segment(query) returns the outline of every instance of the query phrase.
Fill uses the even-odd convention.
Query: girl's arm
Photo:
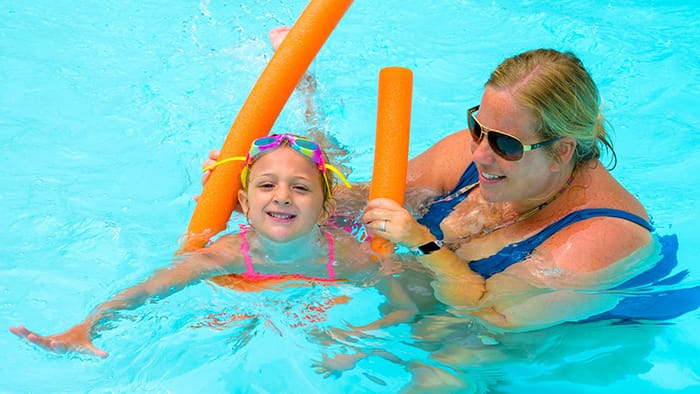
[[[105,322],[114,318],[116,311],[134,309],[150,300],[164,298],[181,290],[190,285],[217,274],[224,273],[225,264],[232,256],[225,244],[228,237],[222,237],[210,247],[194,253],[178,257],[178,261],[171,266],[157,270],[148,279],[117,294],[107,301],[97,306],[84,321],[59,334],[44,336],[39,335],[23,326],[10,327],[11,332],[35,344],[48,350],[57,352],[68,351],[75,351],[95,354],[101,357],[106,357],[107,353],[95,347],[91,342],[98,328]]]
[[[386,276],[375,285],[380,292],[386,297],[387,301],[385,305],[392,309],[380,319],[362,326],[356,326],[355,329],[363,331],[385,328],[410,321],[418,311],[417,306],[409,296],[403,287],[396,279],[391,276]]]
[[[399,282],[393,277],[391,272],[378,267],[379,263],[368,249],[368,243],[360,244],[352,237],[337,229],[336,234],[336,260],[343,263],[343,277],[350,278],[357,276],[361,278],[360,283],[366,279],[364,272],[379,269],[381,276],[374,286],[384,295],[387,301],[384,306],[388,312],[379,319],[375,321],[362,326],[354,326],[354,330],[363,331],[383,328],[410,321],[418,311],[417,306]],[[382,264],[387,267],[394,262],[382,260]]]

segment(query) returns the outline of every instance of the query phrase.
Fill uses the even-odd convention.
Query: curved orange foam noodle
[[[390,67],[380,70],[379,81],[375,155],[370,192],[370,199],[382,197],[390,198],[403,206],[407,171],[412,99],[412,89],[413,75],[410,69],[399,67]],[[393,243],[381,238],[373,238],[371,245],[374,250],[385,257],[393,253]]]
[[[245,156],[249,147],[255,139],[268,134],[284,106],[315,56],[351,4],[353,0],[311,0],[278,48],[261,74],[242,107],[229,132],[221,150],[220,160],[235,156]],[[196,250],[206,245],[210,238],[225,229],[231,214],[237,203],[238,191],[241,187],[239,175],[242,169],[242,162],[234,162],[215,168],[204,188],[192,216],[185,239],[178,253]]]

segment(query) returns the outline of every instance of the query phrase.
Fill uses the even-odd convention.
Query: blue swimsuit
[[[625,211],[608,208],[590,208],[573,212],[546,227],[536,234],[524,240],[508,245],[492,256],[469,262],[470,268],[486,279],[525,259],[540,245],[559,230],[574,223],[594,217],[613,217],[629,220],[653,232],[653,227],[643,218]],[[584,320],[588,321],[615,318],[626,320],[638,319],[664,320],[679,316],[700,306],[700,286],[692,288],[663,291],[646,292],[624,298],[614,309]],[[661,246],[662,258],[654,267],[618,286],[614,289],[628,289],[643,286],[666,286],[676,284],[688,275],[687,269],[667,278],[677,263],[676,254],[678,247],[678,241],[676,235],[658,236]],[[474,163],[471,163],[464,172],[457,185],[447,196],[456,195],[452,198],[433,203],[426,214],[418,221],[429,228],[438,239],[443,239],[443,233],[440,227],[442,220],[449,215],[457,204],[466,198],[470,192],[459,193],[478,181],[478,172]],[[437,200],[444,199],[438,196]]]

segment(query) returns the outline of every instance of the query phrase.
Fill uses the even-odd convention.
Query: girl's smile
[[[251,224],[261,236],[279,242],[291,241],[309,234],[314,234],[313,227],[325,220],[322,176],[316,165],[309,159],[287,146],[282,146],[258,157],[250,168],[249,183],[246,191],[241,191],[240,196],[241,205]]]

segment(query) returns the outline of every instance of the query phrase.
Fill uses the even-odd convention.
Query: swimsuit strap
[[[444,235],[440,226],[443,220],[453,211],[455,207],[468,196],[473,189],[472,185],[478,182],[478,171],[474,162],[471,162],[461,176],[457,184],[450,193],[437,197],[432,201],[428,203],[428,210],[417,222],[429,228],[430,232],[438,239],[443,239]]]
[[[538,247],[558,231],[574,223],[591,218],[598,217],[611,217],[618,218],[630,221],[639,225],[651,232],[653,228],[646,220],[636,215],[623,210],[608,208],[589,208],[572,212],[559,220],[551,224],[536,234],[519,242],[508,245],[492,256],[470,262],[468,266],[483,277],[487,279],[494,274],[504,271],[508,267],[525,259]]]
[[[571,224],[594,217],[612,217],[627,220],[637,224],[651,232],[653,228],[647,221],[639,216],[623,210],[608,208],[588,208],[572,212],[556,222],[551,224],[534,236],[532,238],[534,242],[537,242],[537,246],[563,228]]]
[[[241,243],[240,249],[245,261],[246,269],[246,275],[257,276],[265,274],[257,274],[253,267],[252,260],[249,254],[249,244],[246,237],[246,233],[250,227],[240,223],[239,227],[240,231]],[[334,247],[334,243],[332,235],[328,230],[322,230],[326,236],[328,244],[328,251],[329,257],[326,265],[328,276],[327,280],[335,280],[335,274],[333,264],[335,262]]]
[[[328,274],[328,279],[332,280],[335,279],[335,274],[333,264],[335,262],[334,249],[334,243],[332,235],[328,230],[322,230],[326,235],[328,243],[328,251],[329,257],[326,265]]]
[[[248,226],[241,224],[239,226],[240,233],[239,234],[241,238],[241,246],[240,244],[241,254],[243,255],[246,267],[246,274],[254,274],[254,271],[251,258],[249,254],[249,244],[245,235],[248,230]]]

